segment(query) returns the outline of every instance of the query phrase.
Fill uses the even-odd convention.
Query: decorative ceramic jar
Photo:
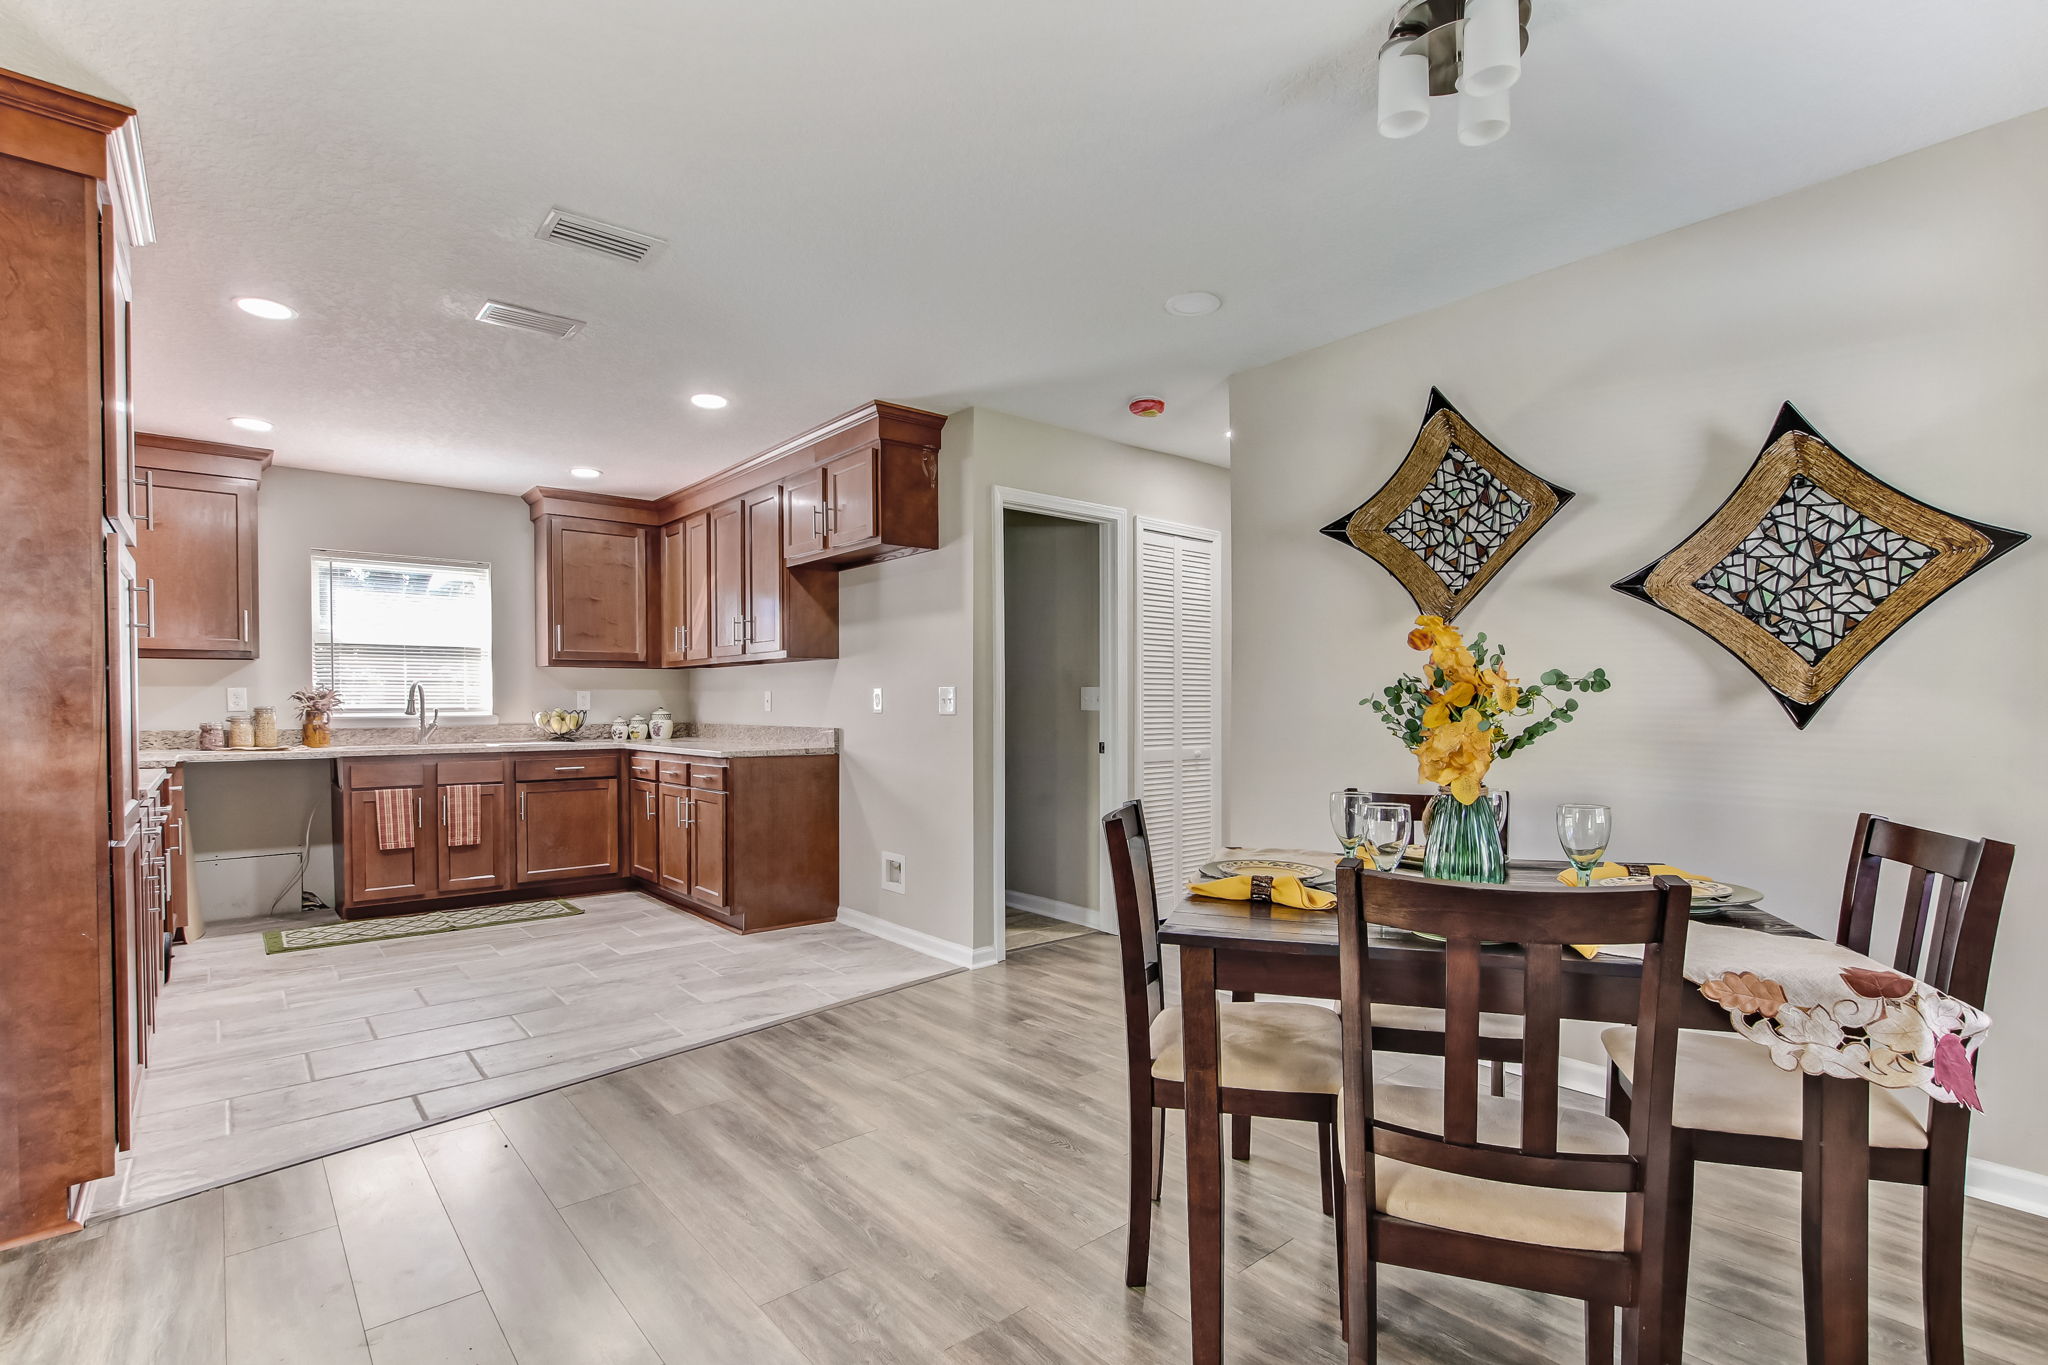
[[[628,739],[630,734],[629,722],[623,717],[617,717],[610,724],[610,737],[616,741],[624,741]]]
[[[1482,787],[1479,798],[1468,805],[1461,802],[1446,788],[1440,788],[1425,812],[1424,875],[1432,878],[1478,883],[1503,883],[1507,880],[1506,861],[1495,798]]]
[[[671,714],[665,707],[658,707],[653,714],[649,726],[649,738],[656,740],[669,740],[673,733],[673,722]]]
[[[633,741],[646,741],[649,736],[647,717],[636,714],[629,721],[628,740]]]

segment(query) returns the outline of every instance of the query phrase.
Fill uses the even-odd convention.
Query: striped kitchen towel
[[[448,848],[464,848],[478,845],[481,840],[481,785],[463,784],[444,787],[444,841]]]
[[[414,849],[416,826],[420,811],[417,792],[407,788],[384,788],[374,792],[378,849],[385,852]]]

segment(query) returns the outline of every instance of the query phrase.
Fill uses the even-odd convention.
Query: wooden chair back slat
[[[1906,825],[1867,813],[1859,817],[1852,847],[1836,941],[1859,952],[1870,954],[1882,874],[1887,861],[1909,869],[1893,966],[1971,1004],[1982,1006],[2014,851],[2012,845],[1994,840],[1974,841]]]
[[[1151,1056],[1150,1025],[1164,1006],[1162,959],[1152,865],[1141,804],[1134,799],[1102,817],[1116,908],[1129,1063],[1149,1069]]]
[[[1348,859],[1338,870],[1341,993],[1345,1028],[1346,1154],[1356,1178],[1371,1179],[1370,1153],[1480,1179],[1580,1190],[1636,1192],[1660,1190],[1669,1173],[1669,1119],[1691,888],[1678,877],[1660,877],[1650,889],[1534,890],[1433,881],[1371,871]],[[1646,945],[1636,1092],[1641,1110],[1666,1116],[1662,1145],[1635,1147],[1625,1156],[1560,1152],[1558,1081],[1567,943],[1640,943]],[[1372,1092],[1371,979],[1368,926],[1422,930],[1444,938],[1444,1086],[1441,1131],[1426,1132],[1374,1120]],[[1514,1144],[1480,1141],[1479,1014],[1482,1006],[1523,1013],[1521,1125]],[[1513,959],[1512,946],[1520,946],[1521,990],[1504,999],[1483,988],[1482,968],[1496,972]],[[1365,1135],[1353,1151],[1352,1131]]]

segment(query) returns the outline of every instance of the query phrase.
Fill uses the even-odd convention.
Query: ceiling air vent
[[[497,300],[489,300],[476,315],[477,321],[504,327],[533,331],[564,339],[576,335],[586,325],[583,321]]]
[[[644,263],[667,244],[663,239],[557,208],[550,211],[537,233],[540,238],[634,263]]]

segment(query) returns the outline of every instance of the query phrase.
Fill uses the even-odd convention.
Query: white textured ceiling
[[[1971,0],[1969,42],[1927,31],[1941,8],[1898,0],[1537,0],[1512,134],[1483,150],[1456,145],[1448,100],[1423,136],[1393,144],[1373,132],[1371,68],[1390,0],[723,0],[0,0],[141,110],[160,240],[138,258],[137,408],[146,430],[275,444],[279,463],[502,491],[565,481],[569,465],[598,465],[610,492],[662,493],[873,396],[951,411],[975,402],[1196,458],[1227,460],[1225,378],[1234,371],[2048,105],[2048,7],[2037,0]],[[669,250],[639,269],[535,240],[534,229],[556,204],[669,238]],[[470,321],[489,296],[588,319],[585,333],[564,343]],[[263,324],[228,307],[236,294],[275,296],[303,311],[296,323]],[[1227,307],[1206,319],[1167,316],[1163,298],[1193,288],[1221,293]],[[1123,415],[1128,397],[1165,396],[1169,415],[1149,422]],[[239,413],[273,420],[267,439],[226,426]],[[686,405],[702,389],[732,396],[723,413]]]

